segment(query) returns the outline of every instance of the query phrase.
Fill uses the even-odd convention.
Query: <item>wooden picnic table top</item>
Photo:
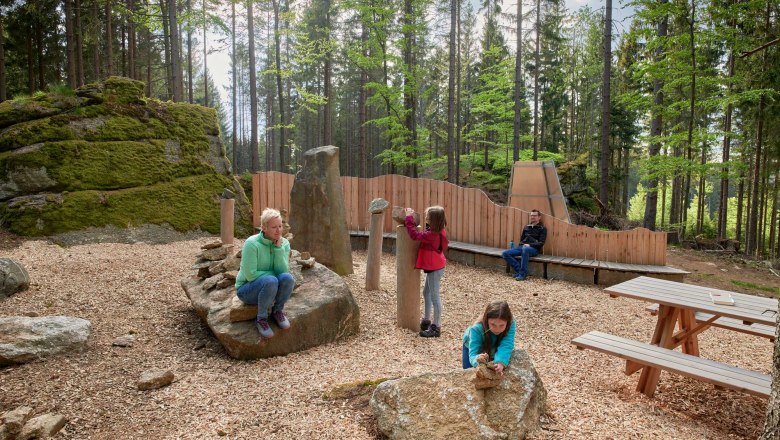
[[[723,316],[741,320],[745,323],[757,323],[774,326],[776,322],[776,315],[778,311],[778,299],[743,294],[717,289],[641,276],[604,289],[611,295],[622,296],[679,308],[705,312],[714,315]],[[734,305],[722,305],[713,303],[710,296],[710,292],[729,293],[734,300]]]

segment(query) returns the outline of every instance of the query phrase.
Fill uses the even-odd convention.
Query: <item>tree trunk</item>
[[[193,91],[193,74],[192,51],[192,33],[191,18],[192,20],[191,0],[186,0],[186,8],[188,17],[187,36],[187,102],[191,104],[194,102]]]
[[[171,63],[172,65],[171,56],[171,43],[169,27],[169,22],[166,18],[168,15],[166,1],[164,0],[159,0],[162,16],[161,18],[163,30],[163,44],[165,64],[166,80],[165,82],[167,91],[167,99],[172,99],[173,93],[173,85]]]
[[[729,100],[724,118],[724,134],[722,152],[722,173],[720,185],[720,197],[718,215],[718,237],[721,241],[727,237],[727,232],[729,180],[729,169],[728,164],[730,160],[730,147],[733,106]],[[734,76],[735,60],[734,53],[734,49],[730,50],[728,65],[729,65],[728,78],[727,97],[731,96],[733,87],[732,80]]]
[[[457,47],[456,51],[457,55],[456,64],[456,94],[455,105],[457,110],[455,115],[456,119],[455,128],[456,132],[455,137],[455,149],[454,153],[455,157],[454,164],[454,170],[455,176],[452,182],[459,185],[460,168],[461,134],[462,129],[461,106],[461,21],[460,16],[461,4],[460,0],[456,0],[457,6]]]
[[[136,64],[137,55],[136,52],[136,41],[135,20],[133,16],[135,12],[135,4],[134,0],[127,0],[128,15],[127,34],[127,73],[130,78],[137,79]],[[161,11],[163,11],[163,16],[161,20],[163,24],[164,38],[167,42],[169,35],[167,21],[164,16],[165,7],[164,0],[160,0]],[[167,56],[170,52],[169,49],[165,51]],[[169,65],[169,61],[168,59],[166,64]]]
[[[522,103],[523,91],[522,64],[522,0],[518,0],[516,8],[516,52],[514,86],[514,110],[513,133],[513,162],[519,160]],[[453,10],[453,29],[450,34],[454,34],[454,16],[455,12]],[[457,0],[451,0],[453,3]]]
[[[609,168],[610,147],[609,143],[610,123],[610,84],[611,62],[611,42],[612,10],[612,0],[606,0],[605,7],[605,15],[603,49],[603,61],[604,65],[602,81],[602,112],[600,166],[600,174],[599,197],[602,201],[601,208],[601,214],[605,215],[609,208],[608,192],[609,192]]]
[[[232,90],[232,170],[234,175],[239,174],[237,166],[238,162],[237,145],[237,95],[237,79],[236,72],[237,68],[236,43],[236,21],[235,2],[231,2],[231,38],[232,48],[231,55],[232,67],[231,71],[232,75],[232,82],[231,86]]]
[[[736,233],[735,239],[740,243],[742,239],[743,211],[744,201],[744,194],[745,172],[743,168],[740,172],[738,188],[737,212],[736,215]],[[742,157],[745,157],[746,150],[742,155]],[[746,147],[743,151],[747,149]]]
[[[772,359],[772,383],[770,395],[767,407],[767,411],[764,428],[758,440],[777,440],[780,436],[780,308],[776,316],[776,325],[773,356]]]
[[[280,171],[286,171],[286,167],[284,150],[287,142],[286,137],[284,97],[282,81],[281,60],[281,37],[279,29],[280,22],[279,5],[280,0],[273,0],[274,16],[274,30],[275,52],[276,74],[277,89],[279,109],[280,135],[279,150],[279,157]]]
[[[107,60],[106,69],[106,75],[110,76],[114,75],[113,56],[113,44],[112,13],[111,0],[106,0],[105,8],[106,32],[106,56]]]
[[[248,65],[250,88],[250,119],[251,128],[250,149],[252,157],[252,172],[259,172],[258,129],[258,124],[257,109],[258,105],[257,98],[257,83],[255,53],[255,44],[253,6],[253,0],[247,0],[247,21],[249,60],[249,67]]]
[[[204,71],[203,75],[204,81],[204,106],[209,107],[209,96],[208,67],[207,58],[208,54],[207,45],[207,25],[206,4],[207,0],[202,0],[203,27],[203,49],[204,53],[203,60],[203,67]]]
[[[0,102],[4,102],[7,98],[5,56],[4,43],[5,45],[4,32],[4,18],[0,12]]]
[[[67,70],[68,84],[71,89],[74,89],[78,87],[78,83],[76,75],[75,45],[73,32],[72,5],[71,0],[64,0],[65,27],[66,39],[67,65]]]
[[[100,26],[94,25],[95,32],[93,48],[93,68],[94,80],[96,81],[100,79],[100,37],[101,33],[100,30]],[[95,0],[93,0],[92,9],[92,17],[93,23],[99,23],[98,16],[98,2]]]
[[[540,53],[541,13],[541,0],[537,0],[536,3],[535,44],[534,78],[534,100],[533,153],[532,161],[536,161],[538,156],[539,142],[538,138],[539,128],[539,81]]]
[[[43,34],[43,26],[40,19],[34,19],[34,23],[36,46],[37,69],[38,79],[38,89],[43,90],[46,84],[44,72],[45,72],[44,57]]]
[[[176,0],[169,0],[168,10],[169,24],[169,28],[171,40],[170,44],[171,50],[171,74],[173,97],[173,102],[181,102],[183,98],[182,69],[181,68],[179,33],[176,13],[177,11]]]
[[[78,86],[81,86],[85,84],[83,56],[83,45],[81,19],[81,0],[75,0],[74,6],[75,8],[75,23],[74,28],[76,56],[76,73]]]
[[[691,168],[693,161],[693,132],[695,120],[696,86],[696,71],[697,65],[696,61],[695,40],[695,8],[696,0],[691,0],[691,7],[689,21],[689,34],[691,61],[691,90],[689,110],[688,133],[686,149],[686,159],[687,167],[684,187],[682,209],[682,237],[686,237],[687,219],[687,214],[690,206]]]
[[[657,190],[659,181],[659,177],[655,174],[657,171],[651,167],[650,176],[647,189],[645,215],[643,221],[643,226],[648,229],[652,230],[656,230],[656,222],[658,195]],[[663,124],[662,113],[658,109],[662,108],[664,102],[663,85],[661,79],[655,78],[653,82],[654,105],[653,116],[650,131],[650,136],[656,140],[662,134]],[[665,39],[667,35],[668,25],[668,17],[664,16],[658,21],[657,36],[659,40]],[[655,141],[649,145],[649,157],[651,162],[658,158],[661,148],[661,142]],[[655,62],[659,63],[664,57],[663,45],[659,45],[655,54]],[[661,206],[665,212],[665,199]],[[666,4],[666,0],[661,2]],[[662,214],[662,224],[664,217]]]
[[[332,79],[332,51],[329,44],[324,56],[323,75],[323,94],[326,100],[323,111],[323,141],[324,145],[333,145],[332,134],[332,110],[333,106]],[[325,20],[325,37],[326,41],[330,42],[331,27],[330,12],[330,0],[324,0]]]
[[[367,159],[368,155],[367,130],[366,124],[367,120],[367,92],[366,87],[368,80],[368,76],[365,68],[361,67],[360,70],[358,111],[359,115],[359,128],[359,177],[364,178],[368,178],[368,172]],[[366,58],[369,54],[368,47],[368,34],[366,22],[367,17],[361,17],[361,55]]]
[[[456,151],[454,127],[455,111],[456,50],[458,0],[450,0],[450,22],[449,45],[448,84],[447,130],[447,182],[456,183],[455,157]]]
[[[404,39],[403,59],[404,63],[404,77],[403,87],[405,114],[405,125],[408,132],[408,144],[412,149],[411,158],[416,158],[417,131],[416,126],[416,91],[414,49],[416,43],[415,39],[416,37],[414,29],[415,23],[415,15],[412,0],[404,0],[404,13],[403,17]],[[417,167],[415,162],[411,169],[411,177],[417,178]]]

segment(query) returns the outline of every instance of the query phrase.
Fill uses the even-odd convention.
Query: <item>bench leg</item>
[[[658,312],[658,319],[652,339],[651,344],[666,348],[673,348],[674,344],[674,340],[673,336],[680,310],[666,305],[661,305]],[[641,392],[650,397],[654,395],[660,375],[661,369],[645,366],[642,370],[637,388],[637,391]]]

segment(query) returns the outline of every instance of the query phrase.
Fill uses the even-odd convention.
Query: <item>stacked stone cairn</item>
[[[47,438],[52,437],[58,433],[65,425],[68,421],[61,415],[50,413],[43,414],[33,417],[33,409],[28,407],[22,406],[10,411],[8,411],[0,415],[0,440],[26,440],[36,438]]]
[[[236,295],[235,283],[241,260],[241,245],[229,246],[217,241],[202,246],[202,250],[192,267],[197,274],[187,276],[180,282],[197,313],[205,322],[230,356],[239,359],[254,359],[283,355],[331,342],[356,334],[359,330],[359,309],[347,285],[339,275],[318,263],[306,252],[292,250],[290,258],[290,271],[295,280],[295,289],[285,308],[285,312],[292,325],[289,330],[281,330],[272,323],[275,336],[270,339],[260,338],[254,324],[257,314],[257,306],[243,303]]]

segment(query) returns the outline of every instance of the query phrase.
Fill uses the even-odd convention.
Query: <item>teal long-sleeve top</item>
[[[464,344],[468,349],[469,361],[473,368],[478,365],[476,358],[481,352],[485,335],[488,334],[491,339],[493,349],[493,353],[488,353],[490,360],[508,366],[511,355],[514,349],[514,340],[516,329],[515,321],[513,319],[507,333],[496,346],[498,336],[489,331],[484,331],[481,321],[475,324],[466,329],[463,338]]]
[[[289,272],[289,264],[290,246],[289,241],[285,238],[281,237],[281,246],[276,246],[273,241],[265,238],[262,232],[249,237],[245,242],[242,248],[242,253],[239,273],[236,278],[235,288],[238,289],[243,285],[265,275],[278,275],[285,272]]]

